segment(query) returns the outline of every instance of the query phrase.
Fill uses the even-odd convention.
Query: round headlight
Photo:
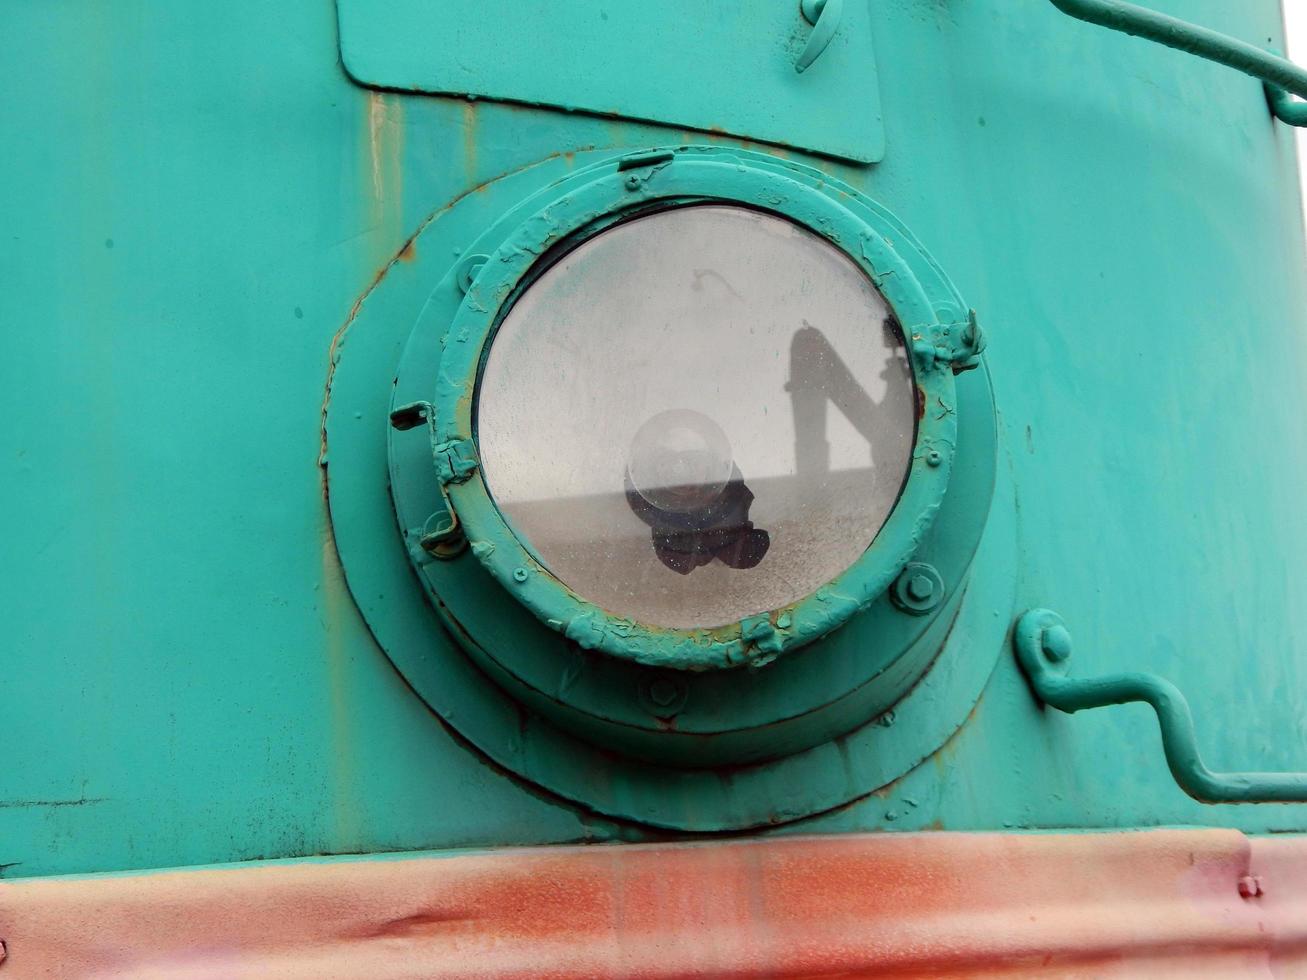
[[[884,298],[861,268],[828,241],[782,217],[739,206],[691,204],[624,220],[563,253],[522,291],[497,328],[482,370],[474,418],[482,473],[496,504],[534,557],[572,592],[616,617],[668,628],[716,627],[800,601],[851,566],[870,545],[894,506],[909,470],[916,428],[915,389],[904,340]]]

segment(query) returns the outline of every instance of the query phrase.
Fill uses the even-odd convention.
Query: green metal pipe
[[[1288,91],[1268,83],[1265,87],[1270,107],[1273,114],[1284,123],[1299,127],[1307,127],[1307,102],[1295,100]]]
[[[1170,682],[1153,674],[1125,673],[1076,680],[1063,675],[1071,652],[1070,636],[1060,617],[1051,611],[1034,608],[1019,618],[1014,633],[1014,644],[1020,664],[1041,702],[1066,713],[1087,709],[1140,701],[1152,706],[1158,718],[1166,761],[1176,781],[1189,796],[1206,803],[1307,802],[1307,773],[1215,773],[1202,762],[1197,747],[1191,710],[1183,694]]]
[[[1121,0],[1049,0],[1061,11],[1075,18],[1113,30],[1139,37],[1230,67],[1261,80],[1266,86],[1272,112],[1285,123],[1296,126],[1307,126],[1307,106],[1296,104],[1290,97],[1290,93],[1307,99],[1307,71],[1284,58],[1228,35]]]

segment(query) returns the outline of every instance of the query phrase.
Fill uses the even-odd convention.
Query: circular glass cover
[[[543,272],[518,298],[494,336],[480,382],[476,420],[482,476],[499,509],[534,556],[576,595],[620,618],[671,628],[715,627],[797,602],[848,568],[868,547],[892,510],[908,471],[915,431],[915,392],[904,343],[884,298],[854,262],[819,236],[777,216],[733,206],[699,205],[666,210],[621,223],[585,241]]]

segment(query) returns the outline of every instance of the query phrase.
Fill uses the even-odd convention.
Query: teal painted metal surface
[[[1014,628],[1014,644],[1019,661],[1041,702],[1068,714],[1087,709],[1137,702],[1149,703],[1157,715],[1165,758],[1177,783],[1194,798],[1205,803],[1228,803],[1307,802],[1307,772],[1263,773],[1215,773],[1206,766],[1199,755],[1192,713],[1184,696],[1174,684],[1153,674],[1125,673],[1089,678],[1064,677],[1072,651],[1070,635],[1060,616],[1047,610],[1036,609],[1024,613]]]
[[[441,431],[392,433],[388,473],[371,463],[390,408],[375,395],[387,389],[399,405],[431,393],[464,303],[494,307],[472,288],[466,269],[516,241],[528,219],[544,205],[614,172],[622,176],[621,203],[631,197],[624,180],[640,161],[669,160],[667,150],[634,156],[598,150],[550,160],[491,182],[433,218],[408,245],[413,257],[375,286],[342,337],[326,421],[330,460],[331,511],[370,517],[336,522],[336,540],[350,586],[359,603],[378,643],[425,702],[496,762],[539,786],[605,814],[676,830],[711,831],[768,826],[837,807],[906,773],[959,729],[993,669],[1006,625],[987,610],[1007,605],[1010,581],[999,579],[962,589],[977,552],[995,480],[993,404],[984,370],[968,374],[956,383],[957,443],[947,495],[915,554],[934,562],[950,589],[935,618],[904,614],[884,594],[826,640],[756,669],[671,673],[571,644],[518,601],[512,563],[500,582],[473,553],[436,561],[420,545],[441,502],[429,447],[449,442]],[[730,152],[750,183],[769,188],[758,168],[771,168],[789,181],[825,182],[842,200],[853,195],[827,175],[758,153]],[[965,321],[959,301],[932,272],[924,253],[907,264],[928,283],[947,320]],[[668,681],[678,685],[676,710],[650,709],[649,690]],[[907,254],[914,246],[911,237],[884,213],[870,216]],[[434,648],[433,607],[458,643]],[[395,545],[393,498],[410,543],[407,554]],[[724,155],[700,148],[689,152],[712,163]],[[393,351],[408,337],[397,371]],[[1001,538],[988,547],[1011,550]]]
[[[341,60],[347,72],[359,82],[383,88],[500,100],[651,121],[718,134],[725,133],[865,163],[884,157],[886,141],[879,101],[872,3],[830,0],[822,16],[801,11],[799,0],[660,0],[654,2],[535,4],[509,0],[483,0],[474,4],[430,3],[423,0],[338,0]]]
[[[1139,670],[1182,679],[1213,766],[1289,770],[1304,758],[1307,517],[1298,504],[1307,475],[1301,377],[1307,358],[1307,293],[1292,134],[1269,113],[1260,82],[1193,57],[1088,28],[1047,4],[905,0],[844,6],[867,17],[887,138],[884,161],[870,167],[629,119],[363,87],[342,71],[333,7],[231,2],[209,12],[131,0],[118,4],[5,4],[5,234],[0,237],[0,534],[5,542],[0,863],[8,876],[172,866],[311,854],[641,838],[671,833],[600,813],[510,771],[442,721],[427,696],[510,749],[517,715],[462,652],[463,673],[442,684],[457,647],[434,611],[404,612],[406,673],[422,679],[423,697],[393,668],[364,618],[414,585],[404,550],[348,586],[338,560],[397,530],[386,500],[327,490],[348,467],[386,481],[385,422],[403,339],[378,326],[413,323],[457,256],[424,251],[423,228],[473,241],[509,207],[486,181],[541,166],[561,178],[590,147],[616,155],[707,139],[813,165],[886,206],[922,241],[986,325],[1000,455],[993,505],[945,654],[886,726],[799,756],[770,792],[849,801],[767,832],[1229,825],[1250,833],[1307,831],[1302,805],[1204,806],[1173,785],[1147,707],[1068,716],[1040,709],[1008,648],[1015,614],[1034,605],[1058,608],[1096,655],[1095,674]],[[1157,1],[1163,12],[1272,50],[1285,46],[1276,2]],[[922,732],[944,724],[940,691],[974,685],[984,693],[939,751]],[[818,78],[841,39],[800,76],[793,67],[808,30],[791,4],[795,34],[775,39],[791,78]],[[676,77],[612,81],[712,103],[715,87]],[[324,455],[322,401],[334,364],[333,405]],[[855,627],[771,665],[799,664]],[[587,792],[580,762],[553,766]],[[1196,657],[1203,650],[1247,650],[1242,657]],[[347,387],[360,401],[338,414]]]
[[[1274,113],[1281,121],[1298,126],[1307,125],[1302,109],[1294,109],[1290,94],[1307,97],[1307,71],[1281,57],[1238,39],[1122,0],[1050,0],[1062,12],[1085,21],[1162,44],[1180,51],[1234,68],[1263,81]]]

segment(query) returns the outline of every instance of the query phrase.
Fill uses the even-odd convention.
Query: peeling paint
[[[555,199],[526,218],[495,251],[470,288],[447,334],[452,339],[439,363],[435,414],[441,438],[452,443],[471,438],[471,406],[481,351],[493,332],[496,313],[533,269],[536,258],[567,236],[617,220],[632,201],[673,201],[714,195],[747,203],[783,199],[783,213],[837,241],[844,234],[861,242],[860,255],[870,275],[881,275],[882,289],[900,322],[923,324],[931,339],[917,341],[929,355],[919,366],[917,384],[942,409],[919,420],[919,439],[929,450],[916,458],[898,506],[862,559],[840,577],[824,600],[806,600],[786,610],[791,626],[777,630],[775,616],[767,617],[766,631],[758,620],[715,629],[667,630],[620,622],[587,603],[542,569],[527,582],[512,582],[514,572],[532,560],[499,515],[478,477],[450,488],[451,502],[471,540],[493,542],[494,550],[473,551],[485,567],[546,623],[561,622],[566,636],[586,649],[596,649],[646,665],[691,670],[764,663],[826,633],[882,594],[917,547],[937,511],[956,443],[951,371],[933,370],[936,364],[976,354],[972,347],[953,346],[951,325],[935,323],[936,310],[966,309],[953,288],[898,224],[826,180],[787,163],[738,150],[725,153],[703,146],[656,149],[595,165],[558,184]],[[900,244],[896,250],[888,245],[888,233]],[[832,594],[852,600],[832,603]]]

